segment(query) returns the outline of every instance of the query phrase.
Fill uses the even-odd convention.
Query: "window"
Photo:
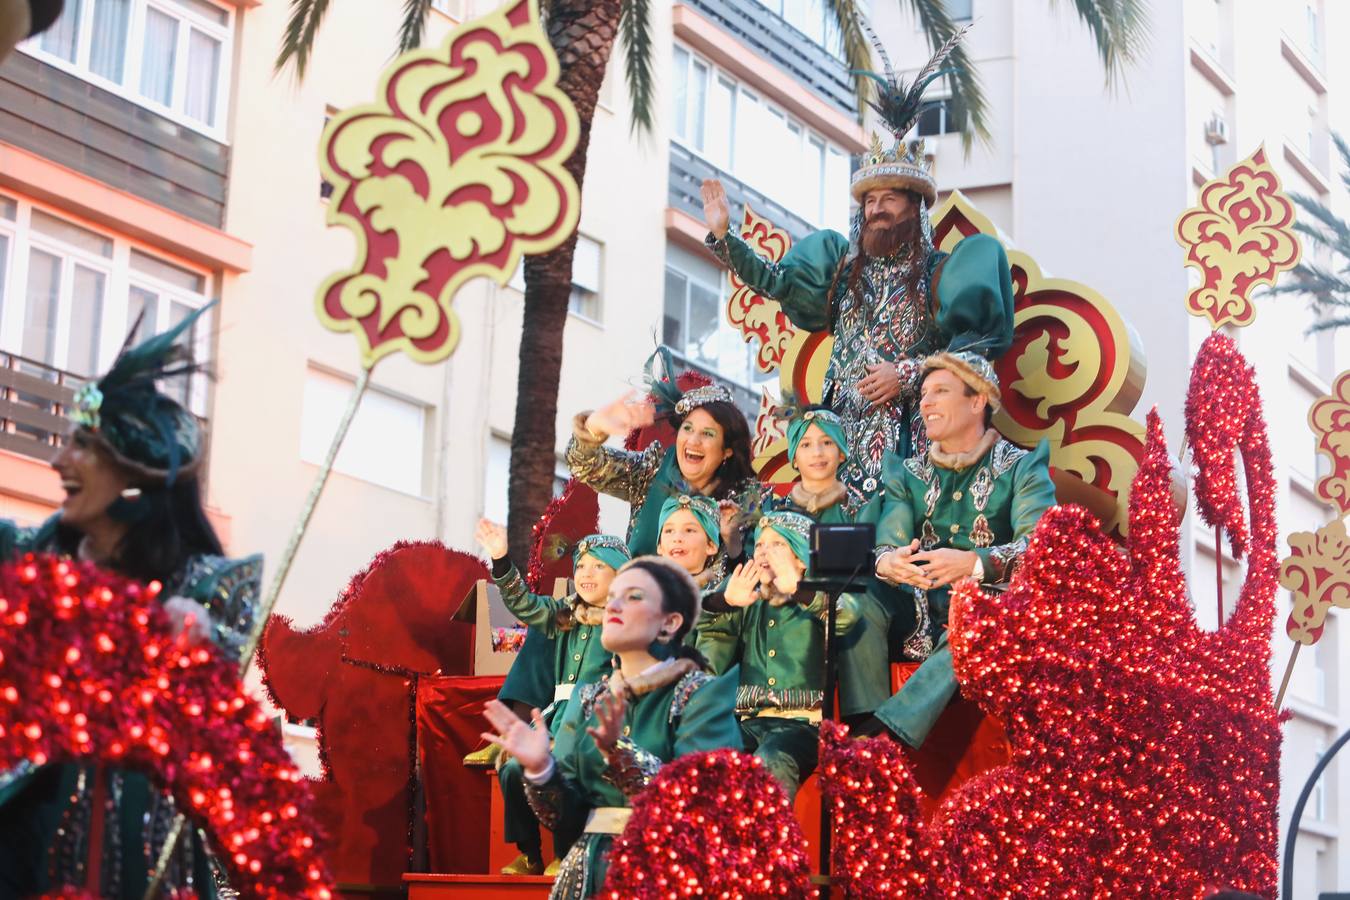
[[[848,231],[848,153],[740,84],[731,76],[677,44],[674,53],[674,136],[684,147],[747,186],[779,202],[812,224]]]
[[[1315,821],[1322,822],[1327,821],[1326,784],[1330,771],[1330,766],[1322,772],[1314,786],[1310,797],[1309,810],[1310,815]],[[1326,745],[1324,739],[1318,738],[1313,745],[1313,755],[1312,764],[1314,768],[1320,763],[1326,752]]]
[[[919,117],[916,127],[918,137],[926,137],[959,132],[952,115],[950,98],[942,98],[927,105]]]
[[[457,20],[462,20],[465,16],[465,0],[432,0],[431,7]]]
[[[24,46],[35,55],[188,126],[216,137],[223,137],[233,12],[208,0],[67,0],[61,16],[52,28]]]
[[[949,16],[953,21],[958,22],[970,21],[973,17],[973,0],[944,0],[944,5]]]
[[[772,376],[766,376],[755,368],[754,357],[757,346],[748,343],[726,320],[724,315],[726,276],[721,269],[676,247],[668,246],[665,276],[662,342],[687,360],[747,389]]]
[[[843,59],[842,45],[834,17],[829,10],[829,6],[821,0],[758,0],[761,4],[779,16],[791,26],[838,58]]]
[[[509,509],[508,493],[511,451],[511,439],[494,431],[488,434],[484,470],[484,489],[482,517],[506,525]],[[552,497],[559,497],[571,475],[564,462],[560,459],[556,462],[552,488]]]
[[[602,245],[583,234],[579,234],[573,260],[571,293],[569,299],[569,312],[597,324],[602,321]],[[522,259],[507,285],[523,294],[526,288],[524,273],[524,263]]]
[[[364,395],[334,465],[335,471],[375,484],[415,496],[423,495],[427,408],[423,405],[372,387]],[[316,465],[322,465],[352,393],[354,380],[310,366],[306,373],[301,421],[301,460]]]
[[[168,329],[207,302],[208,274],[181,266],[133,246],[129,242],[84,227],[26,201],[0,196],[0,348],[34,363],[29,369],[43,377],[54,377],[57,369],[85,379],[108,368],[133,327],[138,339]],[[205,378],[193,377],[175,386],[178,399],[200,414],[205,409]],[[184,338],[198,358],[206,358],[208,329],[200,323]]]

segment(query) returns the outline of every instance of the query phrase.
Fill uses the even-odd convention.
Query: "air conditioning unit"
[[[1208,144],[1215,146],[1225,144],[1229,141],[1227,121],[1219,114],[1215,112],[1207,121],[1205,125],[1205,138]]]

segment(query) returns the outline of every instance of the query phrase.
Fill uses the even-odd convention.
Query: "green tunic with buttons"
[[[64,763],[35,767],[26,763],[0,774],[0,896],[26,896],[85,881],[85,856],[93,807],[95,779],[102,778],[110,798],[105,809],[101,896],[119,898],[141,898],[157,860],[164,837],[178,813],[171,798],[154,789],[146,775],[134,770]],[[200,553],[188,558],[180,571],[165,579],[162,601],[178,595],[201,604],[210,615],[210,638],[224,658],[238,659],[250,631],[261,585],[262,555],[238,559]],[[29,552],[62,554],[58,513],[37,527],[21,527],[8,520],[0,520],[0,562],[11,561]],[[216,896],[203,844],[191,831],[180,843],[166,871],[165,886],[182,887],[191,878],[202,897]]]
[[[528,786],[529,802],[545,825],[556,831],[579,831],[590,811],[601,807],[627,807],[665,764],[689,753],[743,747],[733,707],[738,675],[734,670],[718,678],[692,669],[686,659],[665,662],[675,677],[627,700],[622,735],[615,753],[607,760],[586,730],[598,725],[594,710],[598,697],[609,688],[608,677],[580,689],[563,720],[553,748],[554,770],[548,782]],[[603,883],[607,866],[605,858],[614,836],[604,833],[586,833],[567,851],[549,897],[582,900],[594,896]]]
[[[891,454],[884,465],[885,491],[878,533],[878,552],[909,545],[917,537],[923,550],[947,548],[976,552],[983,566],[985,584],[1007,583],[1024,554],[1032,534],[1043,513],[1056,503],[1048,465],[1048,445],[1043,440],[1032,452],[1016,446],[990,429],[991,444],[983,454],[962,464],[939,464],[944,455],[930,451],[926,456],[903,459]],[[924,661],[899,692],[875,711],[878,718],[913,747],[920,746],[957,688],[946,638],[950,590],[947,586],[931,590],[913,590],[915,619],[909,635],[897,635],[908,658]]]
[[[576,593],[562,599],[530,593],[518,568],[513,565],[506,575],[494,579],[500,591],[504,606],[525,625],[542,633],[553,645],[553,681],[555,688],[549,731],[555,733],[562,720],[568,700],[563,694],[580,685],[596,681],[612,669],[612,657],[600,644],[601,623],[585,624],[576,619],[574,609],[583,602]]]

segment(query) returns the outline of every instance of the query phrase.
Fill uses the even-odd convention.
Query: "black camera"
[[[852,524],[813,524],[810,533],[810,562],[807,585],[816,589],[838,592],[864,588],[872,572],[876,528],[870,523]]]

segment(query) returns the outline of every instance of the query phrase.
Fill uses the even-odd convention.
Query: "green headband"
[[[809,410],[792,419],[788,426],[787,433],[789,463],[794,460],[800,443],[809,427],[814,424],[822,430],[840,449],[846,459],[849,452],[842,419],[830,410]]]
[[[668,498],[662,506],[657,530],[663,529],[666,520],[677,510],[686,509],[693,514],[713,544],[720,546],[720,517],[717,503],[710,498],[700,495],[681,494]]]
[[[757,544],[765,529],[772,529],[785,539],[795,556],[805,564],[809,564],[809,536],[813,520],[799,513],[784,511],[769,512],[760,518],[754,534],[755,543]]]
[[[613,535],[601,534],[591,534],[580,540],[574,548],[572,556],[574,569],[582,557],[588,554],[616,571],[632,557],[627,546],[620,538]]]

